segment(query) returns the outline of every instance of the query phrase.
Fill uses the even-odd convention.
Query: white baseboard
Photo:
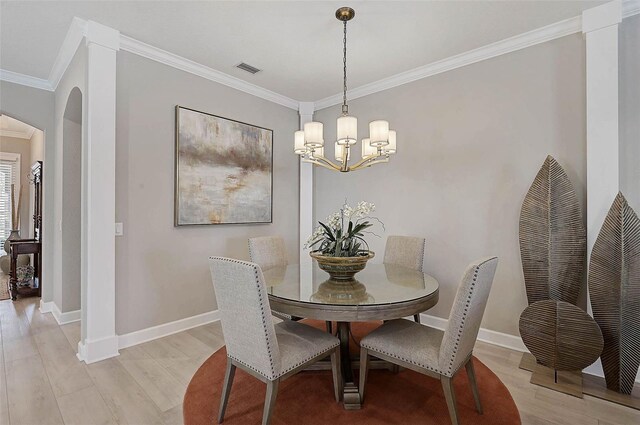
[[[529,352],[520,337],[483,328],[480,328],[478,335],[478,340],[494,345],[510,349],[521,352]],[[448,320],[423,313],[420,315],[421,323],[443,330],[447,327]],[[604,377],[602,366],[599,358],[595,363],[583,370],[584,373],[600,377]],[[640,382],[640,370],[636,378],[636,382]]]
[[[81,319],[81,310],[77,310],[68,312],[61,312],[58,306],[54,302],[50,302],[51,306],[49,306],[50,310],[49,310],[53,315],[58,324],[62,325],[82,320]],[[42,304],[41,306],[41,312],[42,310]]]
[[[118,347],[121,349],[125,348],[146,342],[180,332],[199,326],[214,322],[219,320],[219,310],[214,310],[209,312],[163,324],[140,330],[118,336]]]
[[[80,341],[78,344],[78,351],[77,355],[78,359],[88,364],[114,357],[119,355],[118,348],[118,339],[117,335],[107,337],[96,340],[90,340]]]
[[[53,308],[54,303],[52,301],[46,302],[44,302],[41,298],[39,309],[41,313],[51,313]]]

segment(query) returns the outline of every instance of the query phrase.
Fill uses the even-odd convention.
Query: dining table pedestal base
[[[340,343],[341,368],[343,383],[343,398],[344,408],[347,410],[357,410],[361,408],[360,398],[358,388],[353,377],[353,367],[351,360],[349,345],[350,335],[350,322],[337,322],[337,332]]]

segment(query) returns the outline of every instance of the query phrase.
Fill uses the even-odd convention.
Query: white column
[[[587,239],[588,255],[590,256],[592,248],[609,209],[619,189],[620,169],[619,165],[618,106],[618,25],[621,20],[621,5],[619,1],[613,1],[583,12],[583,30],[586,40],[586,90],[587,148]]]
[[[83,194],[86,200],[82,213],[82,336],[78,346],[78,358],[90,363],[118,355],[118,345],[115,330],[115,175],[116,76],[116,53],[119,48],[119,32],[89,20],[87,28],[86,41],[88,50],[87,61],[87,92],[86,155],[83,159]]]
[[[312,293],[312,281],[311,270],[312,260],[304,246],[307,239],[312,232],[313,228],[313,165],[300,161],[299,177],[299,249],[301,296],[308,300]],[[313,120],[314,102],[299,102],[300,129],[303,129],[304,124]]]

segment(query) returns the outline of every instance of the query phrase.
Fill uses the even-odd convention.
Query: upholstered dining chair
[[[248,239],[249,253],[251,262],[258,264],[262,270],[267,270],[276,267],[286,267],[288,263],[284,238],[268,236],[266,237],[256,237]],[[295,319],[290,315],[282,312],[272,311],[272,314],[282,320],[290,320]]]
[[[263,271],[274,267],[285,266],[288,264],[287,260],[287,256],[284,239],[280,237],[274,237],[269,236],[265,237],[255,237],[248,240],[250,258],[252,262],[258,264]]]
[[[472,357],[473,350],[492,284],[498,260],[494,257],[471,264],[466,271],[458,288],[446,330],[443,331],[402,319],[387,322],[363,338],[360,343],[361,350],[360,365],[360,384],[359,388],[361,403],[363,402],[368,368],[369,355],[373,356],[438,379],[441,381],[452,424],[457,425],[458,419],[452,378],[464,365],[466,369],[478,412],[482,415],[482,408],[477,387]]]
[[[383,262],[386,264],[394,264],[409,268],[414,270],[423,271],[423,263],[425,247],[425,238],[402,236],[388,236],[386,244]],[[414,314],[414,321],[420,324],[420,314]]]
[[[267,387],[262,424],[269,424],[276,400],[279,383],[312,363],[331,355],[335,399],[339,401],[342,390],[339,353],[339,341],[336,337],[307,325],[287,320],[274,325],[270,311],[268,297],[261,269],[257,264],[220,257],[209,257],[210,269],[215,293],[221,317],[221,322],[227,353],[227,363],[217,423],[222,423],[234,376],[237,366],[256,378],[266,383]]]

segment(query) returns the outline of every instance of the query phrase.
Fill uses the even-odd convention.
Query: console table
[[[15,301],[18,295],[23,296],[41,296],[40,274],[41,242],[35,239],[18,239],[20,240],[10,241],[11,270],[10,275],[10,287],[11,299]],[[17,261],[18,255],[33,254],[33,259],[34,274],[33,283],[35,287],[27,286],[19,286],[17,283]]]
[[[42,161],[38,161],[33,164],[29,177],[30,183],[34,185],[34,213],[33,217],[34,239],[18,239],[10,241],[9,253],[11,261],[9,287],[12,300],[16,300],[18,295],[23,296],[41,296],[41,288],[42,284],[41,277],[42,229],[42,187],[43,165]],[[33,255],[34,276],[32,286],[19,286],[17,279],[17,259],[19,255],[26,255]]]

